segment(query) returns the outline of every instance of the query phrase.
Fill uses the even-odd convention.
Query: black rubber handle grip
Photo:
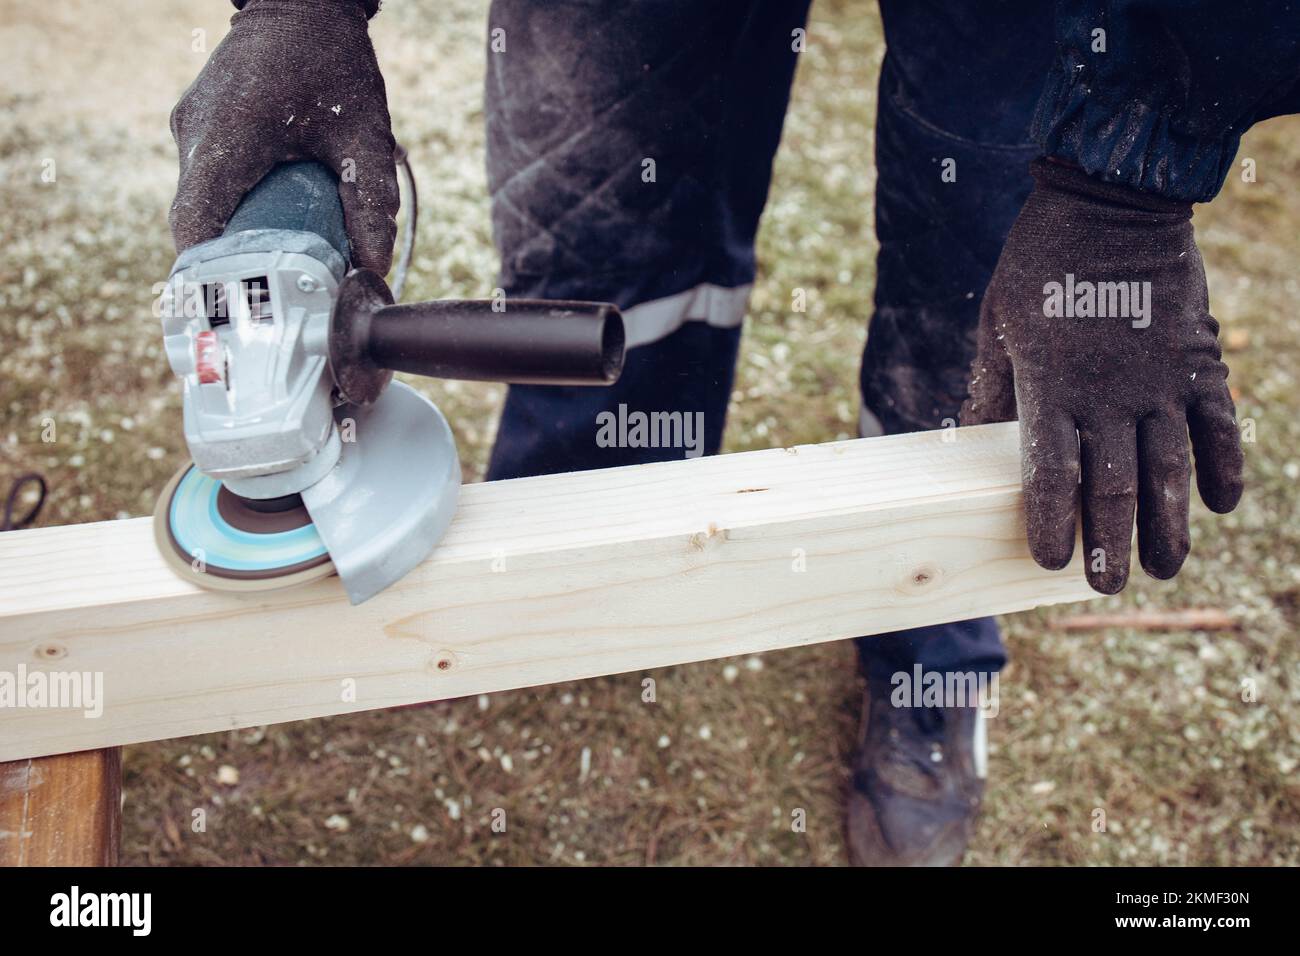
[[[271,170],[244,198],[228,222],[223,234],[227,235],[248,230],[280,229],[315,233],[328,242],[348,262],[350,258],[344,215],[338,192],[338,180],[333,171],[317,161],[282,163]]]
[[[371,362],[383,368],[439,378],[504,382],[514,384],[577,385],[606,385],[618,380],[624,355],[624,329],[619,309],[607,303],[531,300],[508,300],[495,306],[493,300],[452,300],[383,307],[371,317],[364,348]]]

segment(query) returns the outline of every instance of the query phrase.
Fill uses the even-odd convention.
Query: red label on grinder
[[[216,331],[200,331],[195,338],[195,348],[196,366],[199,382],[204,384],[223,382],[223,370],[222,351]]]

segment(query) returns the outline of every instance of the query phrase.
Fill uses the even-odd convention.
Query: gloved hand
[[[340,177],[339,188],[354,265],[386,273],[391,262],[399,198],[385,87],[368,34],[367,13],[373,11],[373,0],[248,0],[233,18],[231,29],[171,114],[171,127],[180,154],[180,179],[169,219],[178,252],[218,235],[242,199],[274,166],[284,161],[314,159],[332,168]]]
[[[1189,549],[1189,431],[1201,498],[1214,512],[1231,512],[1241,496],[1243,458],[1214,319],[1210,315],[1204,268],[1193,237],[1190,205],[1098,181],[1078,170],[1041,160],[1031,167],[1036,184],[1011,231],[982,304],[977,357],[972,370],[971,394],[961,413],[965,425],[1019,419],[1025,506],[1030,551],[1041,566],[1058,570],[1071,560],[1080,504],[1088,581],[1101,593],[1117,593],[1127,582],[1135,507],[1141,565],[1154,578],[1176,575]]]

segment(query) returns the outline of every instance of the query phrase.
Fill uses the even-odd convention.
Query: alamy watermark
[[[81,709],[86,719],[99,718],[103,712],[103,672],[79,671],[28,671],[25,665],[20,664],[16,672],[0,671],[0,710],[9,708],[58,709]]]
[[[891,705],[897,708],[909,707],[978,708],[984,718],[995,718],[1000,710],[999,677],[998,672],[972,671],[927,671],[917,662],[911,671],[896,671],[889,680],[893,688],[890,695]]]
[[[602,448],[682,448],[686,458],[695,458],[704,454],[704,412],[629,411],[626,403],[620,403],[616,411],[603,411],[596,415],[596,445]]]
[[[1151,282],[1128,281],[1106,282],[1077,281],[1074,273],[1066,273],[1065,282],[1048,281],[1043,287],[1044,298],[1043,315],[1050,318],[1130,318],[1133,329],[1147,328],[1151,323]]]
[[[68,892],[55,894],[50,897],[51,910],[49,920],[51,926],[71,928],[82,927],[116,927],[129,928],[134,936],[148,936],[151,931],[151,911],[152,897],[150,892],[83,892],[78,885],[72,885]]]

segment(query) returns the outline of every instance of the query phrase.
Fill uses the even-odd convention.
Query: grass
[[[860,696],[851,644],[842,643],[402,709],[197,737],[127,748],[124,858],[130,863],[843,864],[842,812]],[[1192,560],[1174,583],[1137,577],[1122,596],[1098,600],[1094,608],[1221,606],[1242,620],[1237,634],[1064,633],[1053,626],[1069,609],[1023,614],[1005,621],[1012,662],[1003,677],[1001,714],[990,725],[992,780],[969,862],[981,864],[1300,864],[1300,725],[1295,716],[1300,688],[1300,534],[1295,490],[1300,471],[1299,325],[1295,263],[1300,260],[1300,122],[1272,120],[1248,135],[1241,154],[1257,160],[1258,182],[1231,177],[1220,199],[1196,213],[1216,314],[1225,326],[1241,416],[1256,420],[1245,502],[1227,518],[1194,511]],[[53,487],[41,524],[63,524],[147,513],[167,476],[185,459],[178,396],[149,306],[172,258],[165,215],[176,172],[166,114],[206,55],[190,48],[197,28],[214,44],[226,17],[220,3],[167,0],[153,6],[151,30],[140,33],[122,0],[46,5],[0,0],[6,25],[0,127],[0,241],[0,492],[20,470],[41,470]],[[881,33],[872,3],[820,0],[815,9],[760,243],[762,273],[753,298],[731,413],[728,451],[849,437],[857,411],[856,376],[874,276],[872,129]],[[486,4],[472,0],[402,0],[374,22],[400,137],[413,152],[426,204],[410,296],[485,295],[495,282],[482,158],[482,42]],[[469,480],[481,477],[503,392],[498,386],[422,383],[455,425]],[[789,311],[791,289],[808,290],[808,312]],[[791,832],[791,813],[806,811],[807,832]],[[40,181],[47,158],[56,160],[56,182]],[[1258,686],[1257,701],[1242,700],[1242,681]]]

